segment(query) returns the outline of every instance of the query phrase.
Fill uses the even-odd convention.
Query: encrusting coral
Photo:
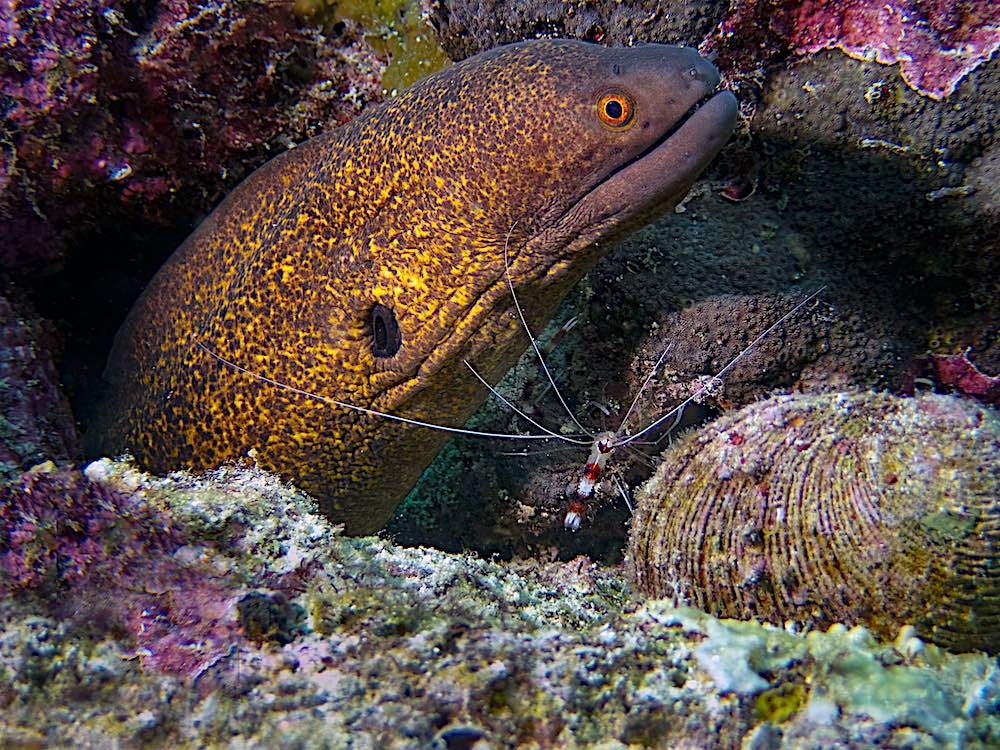
[[[953,649],[996,651],[1000,642],[1000,519],[996,503],[1000,465],[1000,422],[992,410],[967,399],[934,395],[906,399],[876,392],[810,396],[781,396],[758,402],[695,431],[664,452],[657,474],[642,488],[629,542],[628,568],[639,590],[653,596],[669,596],[724,617],[758,618],[779,624],[792,621],[822,628],[837,622],[864,625],[887,638],[909,623],[924,637]]]
[[[15,530],[3,538],[5,596],[0,607],[0,746],[75,745],[138,747],[417,747],[534,748],[735,747],[900,746],[986,748],[999,730],[1000,668],[984,655],[951,655],[903,630],[893,642],[879,643],[861,627],[800,634],[751,622],[724,621],[661,601],[631,606],[618,569],[598,567],[584,558],[558,564],[493,562],[426,549],[404,549],[375,538],[343,538],[318,513],[313,501],[258,470],[229,468],[201,477],[150,478],[124,463],[101,460],[80,472],[41,467],[3,497],[4,527]],[[173,639],[145,638],[118,619],[143,598],[169,620]],[[202,655],[200,666],[166,657],[169,653]],[[98,617],[86,587],[110,607]],[[85,531],[101,542],[81,551]],[[83,519],[94,517],[96,528],[84,530]],[[66,581],[44,574],[60,568]]]

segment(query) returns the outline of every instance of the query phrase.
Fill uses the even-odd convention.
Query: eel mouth
[[[564,246],[560,254],[564,258],[594,245],[622,225],[654,218],[656,214],[669,210],[681,200],[697,177],[728,141],[736,122],[738,107],[736,97],[727,90],[713,90],[701,98],[663,132],[660,138],[629,161],[618,167],[594,187],[550,228],[528,240],[529,245],[537,243],[543,247]],[[434,356],[419,364],[419,375],[428,377],[449,362],[452,355],[464,345],[467,335],[457,329],[473,328],[473,317],[467,313],[461,316],[462,325],[445,333],[439,341]],[[485,295],[496,300],[506,295],[506,276],[495,282]],[[558,264],[549,251],[542,253],[537,267],[545,274]],[[413,385],[405,383],[389,389],[388,402],[397,402],[400,391]],[[493,306],[487,304],[477,314],[485,320]],[[422,388],[408,391],[407,398],[412,397]],[[569,264],[585,269],[587,262]]]
[[[635,217],[668,210],[681,200],[698,175],[718,153],[728,140],[736,124],[738,105],[735,96],[727,90],[709,92],[667,129],[656,142],[611,173],[579,201],[561,220],[562,229],[578,236],[571,244],[575,248],[594,242],[614,226]]]
[[[734,95],[730,91],[723,89],[715,89],[707,93],[685,112],[678,120],[665,130],[659,139],[644,151],[615,171],[620,171],[641,160],[653,152],[681,131],[684,126],[704,107],[709,105],[713,100],[726,99],[728,95],[735,99]],[[727,141],[732,128],[726,130],[723,144]]]

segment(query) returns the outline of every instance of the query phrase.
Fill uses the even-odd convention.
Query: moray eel
[[[411,418],[460,427],[488,394],[463,361],[495,384],[528,344],[515,312],[503,264],[507,243],[511,280],[535,330],[553,315],[556,305],[617,235],[673,207],[725,143],[735,125],[737,102],[730,92],[713,93],[719,81],[716,69],[693,50],[657,44],[615,50],[567,40],[538,40],[500,47],[444,69],[355,120],[279,155],[240,184],[174,253],[152,280],[118,332],[105,374],[110,387],[96,431],[102,452],[128,451],[148,470],[203,469],[248,457],[316,497],[327,516],[355,535],[380,529],[449,435],[346,410],[291,389]],[[278,387],[238,368],[290,386]]]

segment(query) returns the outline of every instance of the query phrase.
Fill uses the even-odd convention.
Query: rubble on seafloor
[[[893,642],[879,643],[863,628],[805,632],[721,619],[659,600],[635,605],[617,567],[599,567],[584,557],[562,563],[492,561],[420,548],[402,548],[380,538],[345,538],[319,515],[312,500],[259,470],[230,467],[199,477],[178,473],[162,479],[141,473],[126,462],[101,459],[81,471],[43,465],[0,492],[5,515],[0,543],[0,747],[32,747],[507,748],[780,747],[988,747],[1000,737],[1000,668],[983,654],[955,655],[922,642],[906,627]]]

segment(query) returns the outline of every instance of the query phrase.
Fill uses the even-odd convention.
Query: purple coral
[[[155,562],[171,555],[182,543],[180,536],[168,519],[148,507],[134,503],[132,499],[89,481],[78,471],[65,470],[52,472],[38,471],[25,474],[20,485],[0,487],[0,570],[4,575],[0,580],[0,595],[46,587],[60,591],[84,579],[121,582],[135,576],[138,569],[155,568]]]
[[[879,0],[736,0],[716,33],[704,43],[703,51],[718,53],[720,64],[731,79],[750,75],[766,66],[771,60],[790,54],[810,54],[823,49],[836,48],[857,59],[873,59],[882,64],[901,63],[901,74],[906,83],[919,92],[934,99],[944,99],[953,92],[963,77],[991,57],[1000,45],[1000,11],[994,0],[903,0],[892,2]]]
[[[129,496],[90,481],[77,470],[26,473],[19,486],[0,486],[0,596],[33,595],[55,604],[59,614],[87,626],[128,633],[144,665],[191,678],[223,656],[241,639],[234,606],[240,592],[235,582],[200,565],[185,544],[184,534],[167,515],[149,505],[138,495]]]
[[[257,164],[267,156],[267,148],[303,138],[321,123],[347,119],[360,101],[377,95],[378,66],[348,74],[347,56],[363,60],[355,35],[346,32],[332,44],[320,30],[303,27],[294,14],[294,2],[162,0],[150,3],[131,0],[0,0],[0,126],[6,134],[0,141],[0,262],[9,267],[43,267],[60,258],[66,240],[113,220],[170,222],[208,208],[228,181]],[[344,100],[349,89],[356,100]]]

